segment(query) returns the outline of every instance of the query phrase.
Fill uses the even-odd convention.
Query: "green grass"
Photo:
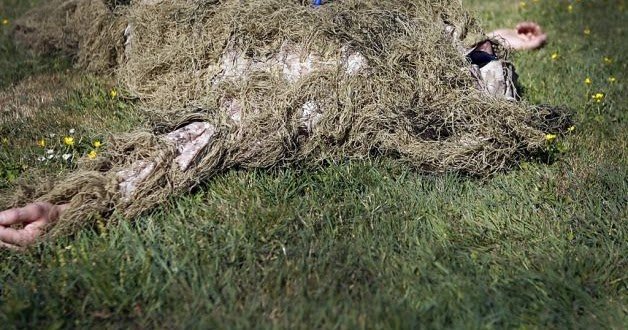
[[[26,52],[8,41],[8,35],[11,24],[14,18],[18,17],[29,8],[41,0],[2,0],[0,3],[0,37],[2,42],[0,42],[0,88],[4,88],[13,83],[29,75],[57,71],[61,70],[69,66],[66,59],[59,58],[50,58],[31,56]],[[8,24],[4,24],[5,19]]]
[[[426,176],[384,159],[367,162],[353,162],[308,170],[298,168],[263,171],[232,171],[132,222],[120,219],[113,225],[80,231],[75,236],[41,244],[25,253],[0,252],[0,324],[8,328],[43,327],[164,327],[425,328],[625,328],[628,324],[628,208],[626,104],[626,13],[623,1],[576,1],[570,14],[565,1],[529,1],[523,10],[516,1],[469,1],[490,28],[510,26],[523,19],[538,20],[550,34],[550,43],[542,50],[513,56],[529,102],[567,105],[573,110],[577,128],[567,137],[559,138],[555,163],[524,162],[519,169],[482,180],[450,175]],[[126,131],[139,122],[131,105],[109,98],[108,91],[114,85],[105,78],[79,77],[49,106],[56,120],[46,120],[46,112],[22,121],[0,123],[0,137],[9,137],[9,143],[0,147],[0,160],[18,165],[12,176],[26,178],[31,168],[53,173],[73,167],[71,163],[36,161],[42,150],[33,144],[41,136],[51,133],[62,134],[73,127],[84,141],[105,137],[105,131]],[[14,77],[3,86],[16,85],[25,77],[43,72],[30,68],[16,76],[12,71],[22,61],[57,62],[16,52],[0,64],[0,77]],[[42,70],[68,76],[78,73],[49,66]],[[591,101],[591,94],[604,92],[604,102]],[[5,191],[15,185],[5,176]],[[85,153],[91,147],[84,145],[77,153]],[[5,36],[0,45],[11,47]],[[590,86],[583,83],[586,77],[593,79]]]

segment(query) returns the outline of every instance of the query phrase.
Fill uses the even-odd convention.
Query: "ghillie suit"
[[[562,113],[512,100],[514,93],[507,62],[497,61],[499,70],[488,73],[501,75],[499,86],[486,86],[485,72],[472,65],[466,55],[479,42],[486,39],[476,21],[454,0],[338,0],[314,9],[308,1],[286,0],[214,1],[202,0],[143,0],[120,6],[109,6],[101,0],[50,1],[48,9],[81,3],[105,9],[96,29],[89,25],[68,30],[80,41],[70,43],[80,66],[95,69],[81,45],[101,45],[96,53],[107,54],[120,82],[137,99],[154,129],[146,132],[136,132],[112,138],[105,154],[88,164],[49,191],[41,191],[38,198],[55,203],[70,202],[71,207],[64,215],[63,228],[85,222],[89,216],[118,212],[130,218],[165,200],[167,196],[188,190],[200,181],[230,168],[270,167],[296,163],[306,164],[386,155],[425,172],[458,172],[482,176],[506,169],[522,158],[545,148],[545,132],[560,130],[567,122]],[[121,41],[99,42],[95,39],[116,35]],[[497,56],[505,60],[505,51],[497,51]],[[30,38],[37,36],[37,29],[31,29]],[[58,44],[49,40],[43,44]]]

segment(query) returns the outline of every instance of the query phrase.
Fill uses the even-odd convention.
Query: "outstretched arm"
[[[69,204],[54,205],[46,202],[35,202],[20,208],[15,208],[0,212],[0,248],[20,249],[32,244],[43,234],[48,226],[55,224],[62,214],[69,206]],[[181,171],[186,171],[197,155],[208,144],[216,131],[210,124],[201,122],[193,122],[162,137],[176,146],[178,153],[174,161]],[[131,198],[138,185],[153,174],[156,164],[150,160],[142,160],[132,164],[129,168],[113,173],[119,181],[118,187],[124,199]]]
[[[56,206],[48,203],[32,203],[21,209],[13,209],[2,212],[8,219],[4,222],[0,222],[3,226],[0,235],[0,247],[22,247],[32,243],[45,232],[44,227],[57,221],[60,214],[69,207],[65,205]],[[325,60],[317,55],[309,54],[303,60],[298,51],[286,46],[287,55],[267,62],[249,62],[246,66],[256,67],[263,71],[281,71],[287,67],[299,69],[284,76],[286,80],[291,81],[307,75],[316,70],[308,62],[314,57],[322,68],[332,65],[342,67],[349,76],[355,75],[368,66],[367,59],[358,52],[343,49],[343,55],[341,59]],[[217,136],[217,128],[210,123],[197,121],[190,123],[160,137],[165,142],[176,147],[176,155],[171,161],[175,168],[182,172],[190,171],[194,173],[194,162],[200,152],[206,148]],[[155,178],[161,158],[158,151],[151,157],[142,158],[121,169],[114,170],[101,174],[115,178],[117,185],[116,189],[122,201],[126,202],[134,200],[137,195],[145,192],[143,183],[150,182],[151,178]],[[311,100],[304,103],[301,108],[302,113],[299,122],[299,128],[311,132],[322,117],[322,111],[319,104]],[[229,114],[232,124],[239,126],[241,122],[242,111],[239,101],[230,98],[220,109]],[[22,209],[29,210],[28,217],[22,217]],[[228,63],[236,60],[239,56],[232,58],[225,59]],[[242,75],[242,73],[230,72],[223,79],[230,75]],[[19,224],[29,224],[33,223],[22,228]]]

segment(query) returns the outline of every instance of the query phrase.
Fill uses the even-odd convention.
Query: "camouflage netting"
[[[107,153],[97,161],[82,165],[81,169],[50,191],[39,192],[39,198],[57,203],[70,202],[72,207],[64,216],[66,227],[83,223],[88,216],[116,213],[131,217],[217,173],[230,168],[269,167],[292,163],[317,164],[324,160],[358,159],[384,154],[426,172],[458,172],[482,176],[511,167],[518,160],[545,148],[545,132],[558,130],[567,123],[563,112],[487,96],[476,88],[477,81],[470,73],[470,64],[462,51],[485,39],[476,21],[454,0],[336,0],[314,9],[309,1],[287,0],[145,0],[122,4],[92,0],[55,0],[32,12],[17,26],[17,40],[38,50],[58,50],[75,57],[80,67],[97,70],[113,68],[120,82],[138,101],[155,130],[112,137]],[[209,123],[216,129],[212,141],[196,158],[191,167],[183,172],[175,163],[177,148],[162,135],[195,120]],[[143,161],[151,161],[156,166],[151,176],[139,184],[131,199],[122,197],[119,172]],[[304,74],[294,73],[280,60],[291,61]]]

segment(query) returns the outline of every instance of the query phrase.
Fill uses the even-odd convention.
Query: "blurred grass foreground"
[[[70,237],[44,242],[22,253],[0,250],[0,328],[148,327],[153,328],[219,327],[223,328],[626,328],[628,307],[628,203],[626,105],[626,31],[628,19],[624,0],[556,1],[471,0],[465,5],[477,12],[487,30],[513,26],[524,19],[538,21],[549,35],[549,43],[541,50],[513,55],[527,102],[565,105],[574,111],[575,124],[565,137],[548,132],[547,159],[520,162],[519,168],[482,180],[454,175],[424,175],[388,160],[354,161],[321,167],[228,172],[140,218],[87,228]],[[77,71],[66,58],[36,56],[16,46],[9,37],[11,23],[39,0],[0,0],[0,191],[14,190],[18,182],[35,176],[60,176],[101,153],[111,132],[126,132],[144,123],[131,102],[125,99],[115,79]]]

